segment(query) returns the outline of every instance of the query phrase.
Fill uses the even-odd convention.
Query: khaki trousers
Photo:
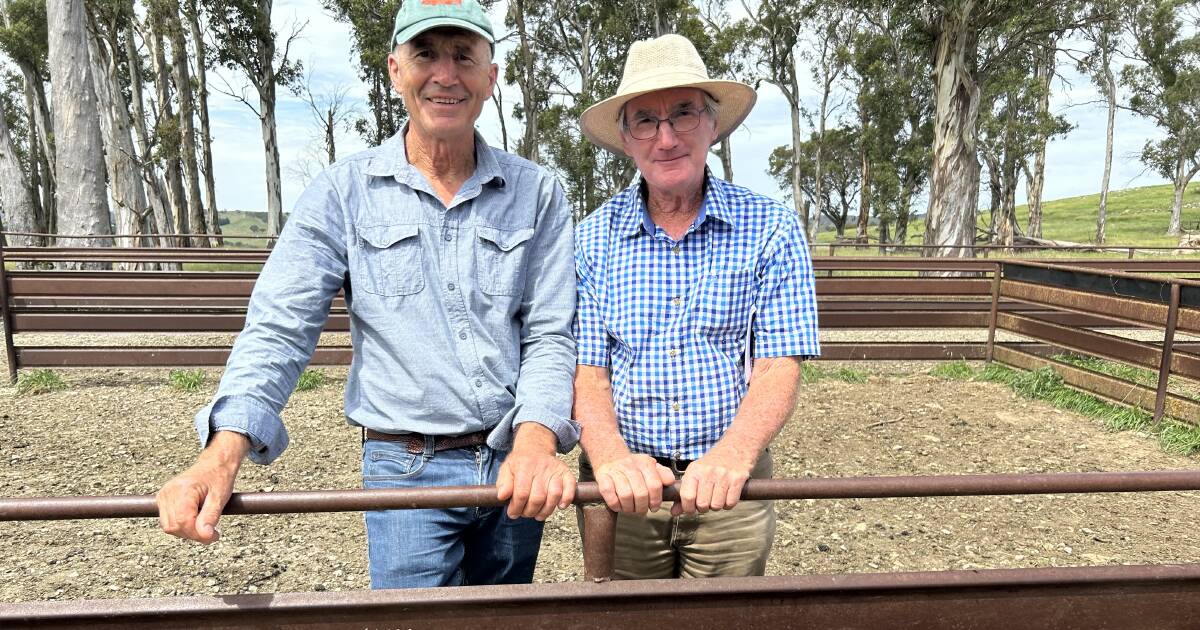
[[[684,514],[674,518],[670,514],[670,504],[665,502],[658,512],[645,515],[619,514],[617,519],[614,570],[616,579],[647,579],[760,576],[764,574],[777,525],[772,501],[740,501],[732,510],[710,511],[703,514]],[[751,473],[751,478],[771,478],[773,465],[771,456],[768,450],[762,455]],[[589,462],[581,456],[580,463],[580,481],[594,481],[594,475]]]

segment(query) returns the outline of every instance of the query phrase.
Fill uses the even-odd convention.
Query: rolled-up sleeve
[[[202,449],[216,431],[232,431],[246,435],[251,441],[250,460],[262,464],[270,463],[286,449],[289,438],[280,414],[315,349],[329,313],[331,303],[342,286],[347,268],[345,219],[336,189],[325,173],[320,174],[301,195],[255,285],[248,308],[245,326],[235,342],[213,402],[196,414],[195,423]]]
[[[818,320],[813,271],[803,230],[794,212],[781,212],[782,217],[770,239],[760,271],[759,298],[753,327],[755,356],[760,358],[790,356],[809,358],[819,356]]]
[[[510,450],[516,428],[526,422],[536,422],[556,434],[558,450],[564,454],[573,449],[579,438],[579,427],[571,418],[572,388],[576,353],[571,328],[576,303],[573,245],[570,211],[561,187],[555,179],[547,175],[543,177],[539,200],[538,219],[527,264],[526,282],[519,315],[521,319],[520,342],[520,368],[514,408],[489,436],[489,445],[500,450]]]

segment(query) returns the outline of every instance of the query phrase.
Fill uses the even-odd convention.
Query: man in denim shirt
[[[475,0],[452,3],[404,2],[397,15],[387,69],[411,116],[404,130],[378,147],[333,164],[313,181],[297,204],[251,296],[245,328],[235,344],[216,397],[195,419],[203,449],[195,465],[166,484],[158,496],[161,526],[171,534],[206,543],[218,540],[217,522],[244,457],[265,465],[279,456],[289,441],[279,414],[313,352],[335,295],[344,287],[354,353],[345,394],[347,422],[364,428],[363,476],[366,488],[494,484],[508,508],[370,511],[366,517],[372,587],[381,588],[531,582],[545,517],[574,500],[574,477],[554,454],[571,450],[580,436],[569,415],[575,354],[570,329],[575,303],[570,216],[560,185],[546,171],[529,162],[491,148],[474,132],[474,124],[497,79],[491,24]]]

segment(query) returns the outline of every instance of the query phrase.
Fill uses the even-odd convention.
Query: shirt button
[[[681,302],[681,297],[677,296],[672,299],[672,304],[677,307],[680,306]]]
[[[446,234],[445,232],[444,237],[443,237],[445,241],[451,241],[453,240],[453,236],[451,233],[447,232]]]
[[[676,402],[672,404],[672,408],[674,411],[678,411],[682,408],[681,407],[680,403]]]
[[[456,285],[453,283],[448,283],[447,288],[449,291],[453,291],[456,289]]]
[[[677,245],[672,248],[672,251],[677,257],[680,253],[680,246]]]
[[[480,388],[484,385],[483,384],[482,380],[477,379],[474,384],[476,388]]]
[[[463,340],[467,339],[467,335],[468,336],[466,332],[460,332],[459,334],[459,338]]]
[[[671,357],[676,357],[679,353],[678,349],[673,348],[668,351],[668,355]]]

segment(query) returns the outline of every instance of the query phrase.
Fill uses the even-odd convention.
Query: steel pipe
[[[763,479],[747,481],[741,499],[745,500],[885,498],[960,496],[1200,490],[1200,470],[1174,471],[967,475],[789,479]],[[501,505],[494,486],[457,486],[407,489],[302,491],[261,493],[235,493],[226,506],[224,514],[266,514],[467,507]],[[158,516],[153,495],[95,496],[14,498],[0,499],[0,521],[16,521],[146,517]],[[575,503],[595,503],[602,500],[595,482],[579,483]],[[678,483],[664,490],[664,501],[678,501]]]

